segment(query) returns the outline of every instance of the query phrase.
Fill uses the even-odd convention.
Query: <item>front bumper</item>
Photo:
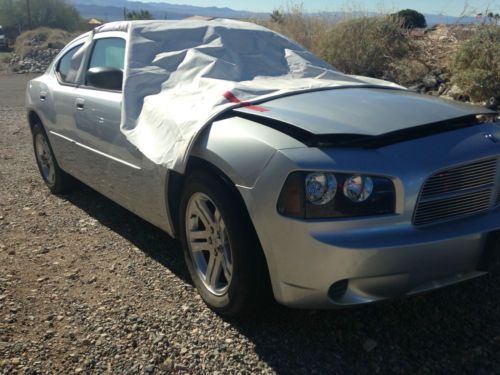
[[[313,308],[329,308],[360,304],[390,298],[394,298],[426,291],[469,279],[484,274],[487,268],[479,267],[486,247],[488,234],[500,228],[500,212],[496,211],[489,214],[420,230],[410,226],[378,226],[373,229],[353,229],[341,232],[335,232],[328,223],[317,223],[305,226],[303,222],[294,222],[290,221],[286,224],[287,230],[273,237],[273,249],[283,249],[273,253],[279,270],[278,302],[289,306]]]
[[[380,150],[346,150],[290,149],[278,152],[254,186],[249,188],[240,188],[265,253],[276,300],[287,306],[305,308],[334,308],[399,297],[426,291],[469,279],[486,273],[483,256],[489,234],[500,229],[500,208],[479,215],[425,227],[417,227],[412,224],[412,217],[422,184],[434,172],[446,166],[500,154],[499,144],[476,144],[481,141],[470,128],[460,131],[396,145]],[[276,205],[279,193],[288,174],[297,170],[312,170],[383,175],[392,179],[396,188],[396,212],[392,215],[350,219],[298,220],[282,216],[277,212]],[[431,145],[437,140],[441,140],[439,148]],[[472,133],[471,137],[464,141],[463,134]]]

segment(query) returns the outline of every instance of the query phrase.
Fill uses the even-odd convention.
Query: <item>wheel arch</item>
[[[168,169],[165,187],[165,201],[167,205],[167,214],[172,224],[171,228],[175,237],[178,232],[178,206],[184,182],[187,176],[195,170],[202,170],[209,171],[220,179],[234,192],[250,217],[245,201],[237,186],[252,187],[277,151],[279,145],[296,145],[296,141],[290,141],[290,137],[257,123],[238,118],[231,118],[214,122],[199,134],[190,151],[184,171]]]
[[[31,109],[30,109],[27,114],[28,122],[30,129],[31,133],[33,131],[33,127],[37,124],[39,124],[44,130],[45,132],[45,129],[42,121],[41,118],[35,110]]]
[[[172,228],[176,237],[179,232],[178,228],[179,220],[179,205],[185,181],[189,175],[196,171],[207,171],[222,182],[233,192],[235,197],[244,209],[247,215],[249,215],[246,205],[243,198],[233,182],[220,168],[208,161],[200,157],[191,155],[188,160],[186,168],[183,174],[173,170],[169,170],[167,175],[166,194],[167,209],[170,220],[172,224]],[[251,223],[250,216],[248,217]]]
[[[179,232],[180,212],[180,202],[183,189],[185,182],[189,175],[197,171],[207,172],[212,175],[224,184],[233,194],[234,198],[240,206],[245,217],[244,220],[248,223],[249,229],[257,242],[256,256],[262,257],[264,265],[267,282],[271,290],[271,285],[269,269],[267,258],[254,225],[243,197],[233,181],[220,169],[215,165],[206,160],[196,156],[191,156],[190,155],[184,175],[169,169],[166,191],[166,201],[168,206],[167,213],[172,224],[171,228],[175,237],[178,237]]]

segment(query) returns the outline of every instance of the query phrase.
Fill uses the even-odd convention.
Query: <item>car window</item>
[[[0,28],[0,35],[4,35],[4,32],[2,28]]]
[[[82,61],[82,59],[74,59],[75,55],[80,49],[83,45],[78,45],[69,50],[59,61],[56,71],[57,71],[60,79],[62,81],[65,83],[76,83],[77,76],[76,72],[78,71]]]
[[[121,38],[104,38],[96,40],[94,46],[89,64],[89,68],[98,67],[107,67],[119,69],[124,69],[125,40]]]

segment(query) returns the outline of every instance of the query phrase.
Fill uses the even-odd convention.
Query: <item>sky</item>
[[[326,11],[359,10],[372,12],[385,11],[385,12],[409,8],[423,13],[442,14],[453,16],[464,15],[475,15],[478,13],[483,13],[487,10],[496,13],[500,13],[500,0],[354,0],[350,1],[342,0],[297,0],[290,3],[298,4],[302,3],[305,11],[309,12]],[[200,6],[208,6],[227,7],[239,10],[248,10],[258,12],[269,12],[277,8],[284,7],[291,1],[283,0],[253,0],[249,1],[241,0],[141,0],[151,2],[164,2]]]

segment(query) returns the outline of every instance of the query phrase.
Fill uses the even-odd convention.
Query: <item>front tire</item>
[[[43,128],[40,124],[34,124],[32,131],[34,152],[38,168],[43,179],[50,191],[54,194],[60,194],[68,192],[74,187],[74,179],[60,168],[55,157],[46,134]]]
[[[218,176],[202,172],[195,172],[187,177],[181,200],[179,231],[188,270],[194,283],[205,303],[217,313],[227,316],[238,316],[250,313],[260,307],[269,293],[268,273],[261,247],[247,213],[234,191],[227,186]]]

